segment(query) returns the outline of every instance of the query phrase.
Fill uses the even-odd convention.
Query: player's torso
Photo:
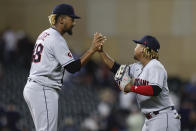
[[[53,44],[59,44],[54,42],[57,39],[63,39],[58,32],[51,28],[49,28],[40,34],[38,38],[34,47],[32,58],[32,62],[30,72],[29,78],[43,85],[55,88],[59,88],[62,84],[61,80],[62,80],[63,75],[64,71],[64,67],[63,69],[60,64],[57,60],[54,55],[53,46],[56,46]]]
[[[136,96],[137,100],[142,112],[144,112],[144,113],[158,110],[162,109],[168,106],[171,106],[172,102],[170,100],[169,95],[169,91],[167,83],[167,74],[163,66],[160,62],[155,59],[153,59],[143,68],[142,64],[140,63],[136,63],[132,65],[131,66],[131,73],[135,79],[134,85],[136,86],[149,85],[156,85],[160,86],[161,85],[162,90],[160,94],[157,96],[146,96],[138,94]],[[149,71],[153,69],[155,66],[159,66],[161,68],[164,75],[164,76],[159,78],[154,78],[158,76],[153,76],[153,72]],[[159,79],[161,78],[163,84],[155,83],[153,79]]]

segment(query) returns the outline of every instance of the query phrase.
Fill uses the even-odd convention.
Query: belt
[[[28,81],[31,82],[31,81],[35,83],[39,84],[37,81],[33,80],[30,78],[28,78]],[[53,89],[57,91],[58,92],[61,90],[57,88],[52,88],[51,86],[51,89]]]
[[[147,119],[150,119],[154,116],[158,115],[160,112],[161,111],[168,109],[174,110],[175,109],[174,106],[171,106],[164,108],[160,110],[151,112],[146,114],[144,114]]]

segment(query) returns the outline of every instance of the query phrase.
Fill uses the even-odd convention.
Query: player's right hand
[[[90,49],[94,52],[101,50],[101,49],[103,45],[106,40],[106,37],[104,36],[100,33],[95,33],[93,39],[92,44]]]

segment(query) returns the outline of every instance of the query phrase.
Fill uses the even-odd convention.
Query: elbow
[[[65,67],[65,68],[68,72],[72,73],[72,74],[77,72],[80,71],[81,67],[81,64],[80,59],[77,60],[71,63],[66,66]]]
[[[153,96],[157,96],[161,93],[162,89],[158,86],[153,86]]]
[[[161,93],[154,93],[153,96],[157,96]]]

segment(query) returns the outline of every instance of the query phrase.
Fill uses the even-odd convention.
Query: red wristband
[[[153,90],[152,85],[146,85],[144,86],[131,86],[130,91],[133,92],[143,95],[148,96],[153,96]]]

